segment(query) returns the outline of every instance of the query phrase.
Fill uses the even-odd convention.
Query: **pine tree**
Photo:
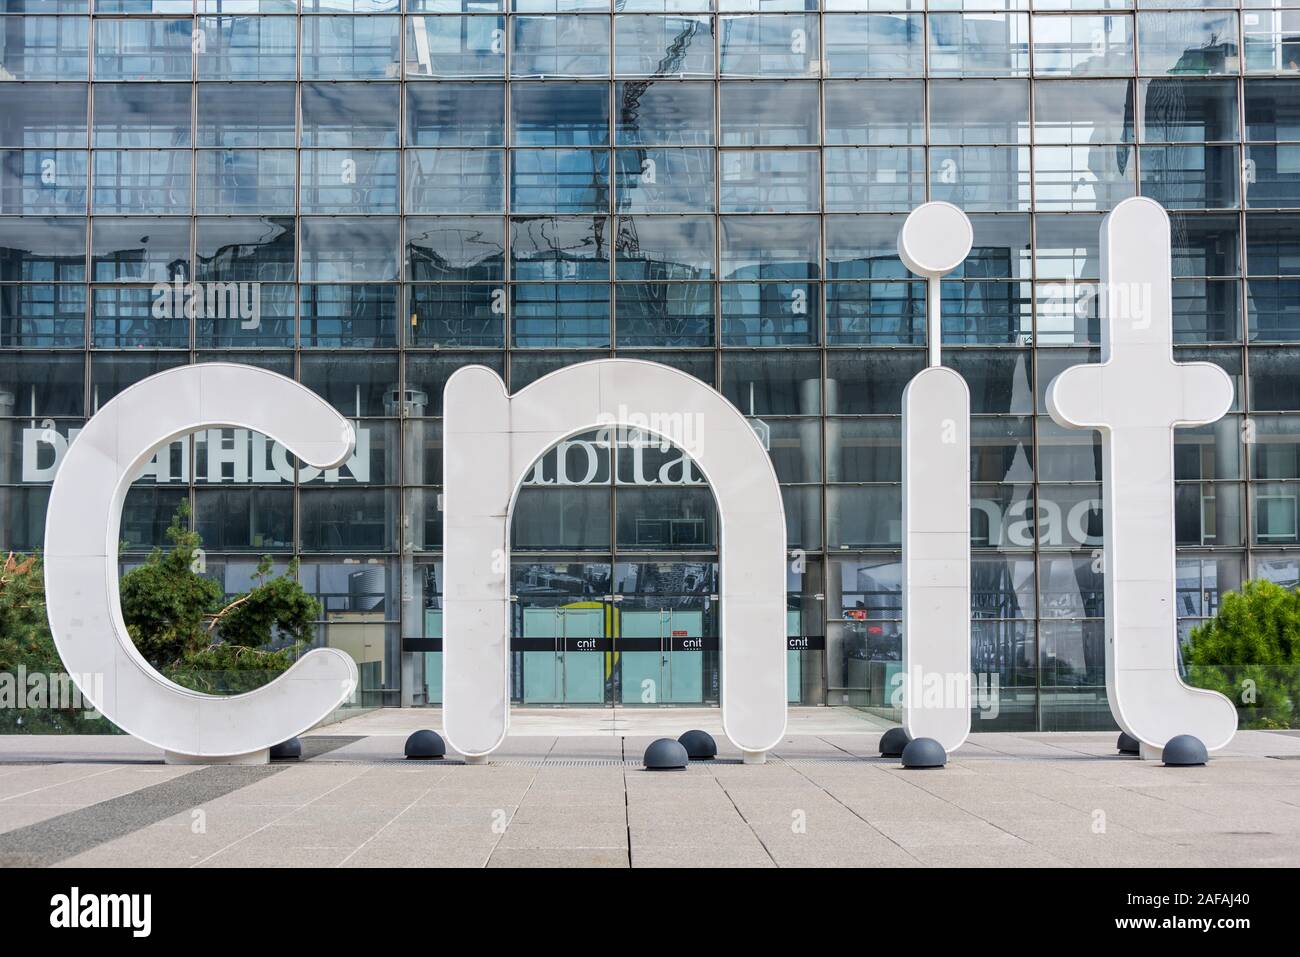
[[[1188,661],[1188,683],[1222,692],[1237,706],[1243,728],[1294,728],[1300,720],[1300,591],[1284,588],[1264,579],[1247,581],[1240,592],[1224,593],[1217,617],[1192,630],[1189,638]]]

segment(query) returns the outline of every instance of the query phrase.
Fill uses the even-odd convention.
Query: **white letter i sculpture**
[[[1213,423],[1229,410],[1233,396],[1232,381],[1219,366],[1205,362],[1178,363],[1173,359],[1170,224],[1163,207],[1149,198],[1132,198],[1119,203],[1100,226],[1102,294],[1100,298],[1101,363],[1073,366],[1057,376],[1046,391],[1050,416],[1063,427],[1100,429],[1102,437],[1106,683],[1111,713],[1123,731],[1138,741],[1143,758],[1164,757],[1166,763],[1203,763],[1205,751],[1223,748],[1235,733],[1237,722],[1233,703],[1221,694],[1184,685],[1177,671],[1176,643],[1173,427]],[[1199,760],[1176,759],[1166,747],[1176,737],[1182,739],[1174,749],[1199,751]]]
[[[904,662],[903,726],[911,742],[902,758],[906,766],[941,766],[970,733],[970,399],[967,384],[959,373],[941,365],[940,277],[961,265],[971,250],[974,230],[963,211],[948,203],[930,201],[909,214],[898,237],[898,252],[907,269],[927,279],[928,365],[909,382],[903,394],[902,431],[902,582]]]

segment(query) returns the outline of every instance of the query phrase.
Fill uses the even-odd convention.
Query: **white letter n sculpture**
[[[1227,413],[1233,398],[1233,383],[1219,366],[1204,362],[1178,363],[1173,359],[1170,224],[1163,207],[1146,197],[1123,200],[1101,224],[1101,363],[1070,367],[1053,379],[1046,393],[1050,416],[1063,427],[1100,430],[1102,434],[1106,683],[1110,709],[1121,729],[1140,743],[1143,757],[1156,757],[1172,737],[1187,734],[1198,738],[1209,751],[1224,747],[1233,736],[1237,724],[1234,706],[1224,695],[1184,685],[1177,671],[1173,454],[1175,427],[1213,423]]]
[[[696,378],[667,366],[638,360],[604,359],[557,369],[510,397],[500,377],[483,366],[462,367],[450,377],[444,391],[444,422],[444,727],[450,744],[473,762],[483,761],[504,741],[509,725],[509,541],[511,512],[526,474],[548,449],[572,435],[594,429],[641,429],[673,443],[692,458],[713,490],[719,515],[721,716],[724,730],[749,763],[760,763],[783,736],[786,722],[785,525],[780,489],[771,461],[750,424],[733,404]]]

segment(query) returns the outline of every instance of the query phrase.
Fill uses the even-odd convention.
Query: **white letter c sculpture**
[[[102,678],[102,694],[95,696],[94,682],[80,690],[106,718],[127,732],[165,751],[171,761],[207,763],[214,761],[265,762],[267,749],[313,727],[353,693],[359,676],[352,658],[338,649],[322,648],[308,652],[281,676],[252,692],[231,696],[213,696],[185,689],[164,678],[136,650],[123,621],[118,582],[118,547],[121,510],[131,482],[158,451],[195,430],[228,426],[264,433],[310,465],[325,468],[341,464],[352,452],[356,437],[351,423],[309,389],[279,374],[247,365],[211,363],[181,367],[154,375],[126,389],[95,414],[69,448],[51,489],[45,537],[47,610],[56,647],[69,674]]]
[[[536,460],[555,444],[580,432],[606,428],[637,428],[673,442],[693,459],[714,492],[719,515],[721,712],[724,731],[749,762],[760,762],[784,734],[786,719],[785,521],[779,486],[769,457],[743,414],[720,394],[688,374],[661,364],[637,360],[605,359],[570,366],[544,376],[511,397],[497,374],[482,366],[462,367],[450,377],[444,391],[444,727],[450,744],[472,761],[482,761],[505,740],[509,722],[509,518],[520,486]]]
[[[1219,366],[1206,362],[1176,362],[1173,353],[1170,222],[1162,206],[1148,198],[1130,198],[1118,204],[1101,222],[1101,363],[1072,366],[1055,377],[1046,392],[1050,416],[1063,427],[1100,429],[1102,435],[1106,684],[1111,712],[1122,730],[1140,742],[1143,756],[1156,757],[1171,738],[1185,733],[1195,736],[1211,751],[1224,747],[1236,732],[1237,720],[1233,702],[1217,692],[1186,686],[1178,674],[1176,656],[1174,454],[1174,427],[1213,423],[1229,410],[1233,397],[1232,381]]]

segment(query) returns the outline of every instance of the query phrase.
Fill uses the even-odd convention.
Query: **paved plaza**
[[[1113,733],[976,733],[942,771],[907,771],[875,751],[884,723],[849,709],[792,708],[787,736],[763,766],[744,766],[721,732],[717,710],[517,710],[508,740],[486,766],[402,759],[403,739],[416,727],[441,727],[437,710],[384,710],[326,726],[304,737],[304,760],[261,767],[167,766],[160,753],[126,736],[0,736],[0,865],[7,866],[692,866],[1300,866],[1300,732],[1246,731],[1204,768],[1172,768],[1115,754]],[[650,740],[693,727],[708,729],[718,738],[720,757],[676,772],[644,772],[639,759]]]

